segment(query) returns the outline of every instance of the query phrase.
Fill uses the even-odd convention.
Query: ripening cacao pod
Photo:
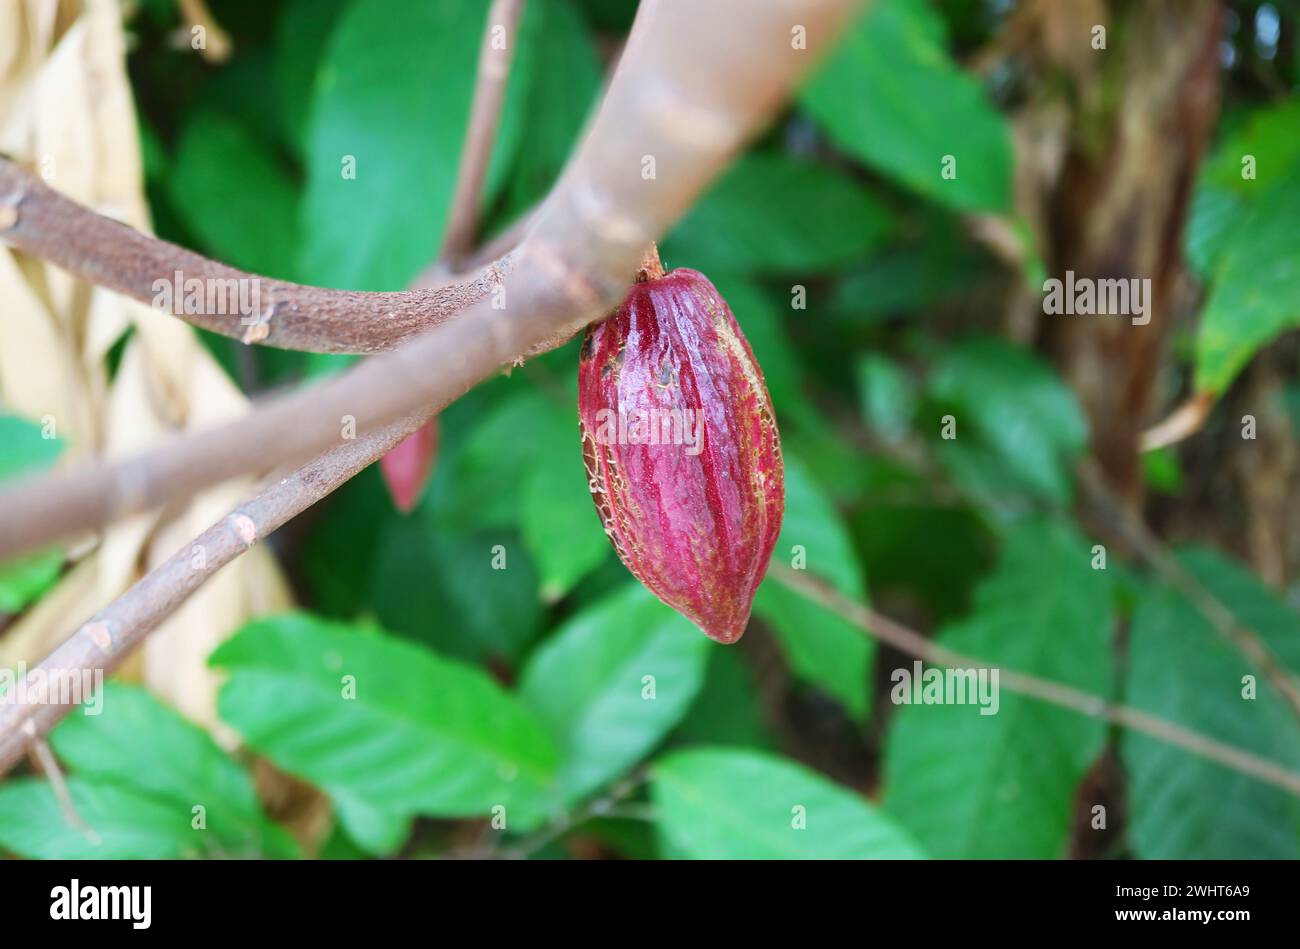
[[[402,513],[409,513],[417,504],[434,465],[439,442],[439,429],[437,415],[428,421],[387,452],[380,460],[382,476],[395,506]]]
[[[579,413],[583,452],[590,488],[603,525],[624,565],[655,595],[698,625],[710,638],[726,644],[738,641],[746,628],[755,592],[764,576],[779,533],[784,509],[783,465],[775,416],[760,368],[731,311],[710,281],[698,272],[681,268],[665,274],[652,252],[620,307],[607,320],[588,328],[579,357]]]

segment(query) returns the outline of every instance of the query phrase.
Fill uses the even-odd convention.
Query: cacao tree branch
[[[1149,529],[1144,520],[1120,500],[1109,487],[1104,474],[1095,460],[1089,458],[1081,468],[1081,482],[1092,504],[1111,521],[1122,538],[1163,580],[1185,597],[1216,633],[1257,667],[1288,704],[1292,713],[1300,720],[1300,684],[1295,675],[1276,656],[1260,634],[1239,620],[1231,609],[1207,589],[1185,569],[1165,544]]]
[[[479,226],[479,205],[496,134],[517,38],[518,27],[525,0],[494,0],[489,11],[479,56],[477,76],[465,144],[463,148],[441,253],[442,258],[450,267],[456,267],[476,243]]]
[[[102,216],[60,194],[9,159],[0,157],[0,240],[17,249],[52,262],[85,281],[102,286],[179,317],[192,324],[244,342],[304,351],[367,354],[390,349],[425,330],[442,324],[488,293],[512,263],[509,254],[463,280],[423,289],[392,292],[360,292],[323,289],[267,278],[230,267]],[[200,312],[186,312],[187,287],[199,288]],[[240,292],[246,301],[256,300],[258,312],[241,312]]]
[[[322,498],[387,452],[427,419],[428,414],[416,413],[357,439],[343,442],[234,510],[173,555],[84,624],[27,675],[27,701],[0,704],[0,776],[7,772],[33,743],[41,738],[75,706],[59,701],[78,693],[60,686],[61,682],[81,682],[86,672],[111,673],[145,638],[215,573],[261,539]]]
[[[847,597],[808,573],[776,564],[770,573],[776,580],[834,612],[855,627],[873,637],[923,661],[950,668],[999,668],[999,684],[1010,691],[1144,734],[1300,797],[1300,775],[1281,764],[1129,706],[1121,705],[1069,685],[1020,672],[977,657],[965,655],[943,647],[914,630]]]
[[[675,221],[763,122],[767,121],[858,6],[848,0],[775,0],[756,6],[739,0],[723,0],[701,7],[662,0],[647,0],[639,9],[632,36],[594,122],[502,279],[503,310],[480,298],[453,319],[392,351],[370,358],[338,378],[265,402],[248,419],[171,440],[148,453],[27,480],[0,490],[0,560],[131,513],[174,501],[228,478],[310,458],[339,439],[340,426],[354,424],[358,434],[370,433],[419,408],[439,410],[499,367],[524,353],[556,346],[619,302],[645,247]],[[789,37],[796,22],[807,30],[808,49],[794,49]],[[645,155],[656,156],[658,176],[648,180],[641,174]]]

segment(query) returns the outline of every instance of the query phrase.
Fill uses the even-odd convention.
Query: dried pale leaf
[[[53,416],[59,436],[68,438],[70,456],[75,457],[94,441],[95,427],[80,367],[61,328],[31,286],[10,251],[0,247],[0,300],[4,300],[4,312],[0,324],[0,399],[14,412],[36,420]]]

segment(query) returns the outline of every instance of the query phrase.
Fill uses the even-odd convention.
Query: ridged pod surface
[[[784,507],[783,465],[775,415],[760,368],[729,307],[706,276],[685,268],[663,275],[656,258],[613,315],[588,330],[581,349],[579,372],[579,412],[584,462],[600,519],[622,562],[655,595],[698,625],[710,639],[734,644],[746,629],[755,592],[764,576],[780,530]]]

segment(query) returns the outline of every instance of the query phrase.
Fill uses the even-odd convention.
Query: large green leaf
[[[455,531],[442,529],[431,515],[411,519],[389,519],[373,553],[368,597],[382,626],[428,645],[449,656],[470,660],[493,657],[515,662],[539,630],[542,618],[536,571],[527,551],[514,531]]]
[[[204,845],[212,842],[212,838],[192,829],[189,811],[127,789],[71,777],[67,782],[73,805],[79,819],[92,829],[89,833],[69,823],[49,782],[42,778],[13,778],[0,785],[0,847],[22,856],[35,859],[174,859],[205,855]]]
[[[732,745],[767,749],[775,744],[766,726],[757,682],[741,651],[736,649],[710,649],[704,683],[687,713],[674,733],[674,741],[691,744]]]
[[[565,405],[549,403],[542,427],[529,434],[535,451],[523,474],[521,525],[524,540],[538,566],[543,600],[553,601],[567,593],[587,574],[610,556],[613,548],[602,527],[592,499],[583,460],[577,420],[576,395],[574,391],[572,401]]]
[[[309,282],[352,289],[398,289],[434,257],[441,240],[467,122],[486,10],[485,5],[454,0],[369,0],[349,5],[333,33],[315,79],[316,98],[310,119],[304,221],[303,273]],[[518,143],[524,104],[516,93],[528,83],[525,69],[512,72],[483,201],[491,202]],[[355,177],[345,177],[345,159],[355,160]]]
[[[1057,504],[1068,503],[1072,490],[1072,469],[1087,443],[1087,421],[1072,391],[1049,366],[1025,350],[993,338],[975,338],[947,349],[933,369],[929,381],[929,393],[937,408],[926,434],[933,437],[942,434],[942,414],[952,414],[956,423],[956,438],[937,440],[940,458],[966,487],[976,492],[995,494],[1010,488],[1026,491]]]
[[[140,688],[111,683],[104,686],[98,714],[71,714],[50,735],[54,750],[76,775],[71,784],[79,816],[90,830],[70,826],[47,784],[14,787],[13,798],[0,806],[0,844],[28,857],[170,857],[203,855],[234,857],[296,857],[297,847],[285,831],[265,818],[248,774],[220,749],[206,732],[180,717]],[[193,826],[201,813],[201,827]]]
[[[1300,218],[1300,163],[1296,164],[1286,179],[1267,189],[1232,230],[1213,275],[1196,346],[1196,387],[1202,391],[1223,392],[1255,352],[1286,330],[1300,327],[1300,256],[1296,251],[1297,222]]]
[[[1180,592],[1153,582],[1143,591],[1130,630],[1125,698],[1128,704],[1300,771],[1300,730],[1293,713],[1262,672],[1213,629],[1207,620]],[[1136,856],[1152,859],[1300,858],[1300,802],[1286,792],[1131,730],[1124,733],[1120,750],[1129,776],[1129,834]],[[1261,637],[1275,655],[1294,673],[1300,666],[1300,617],[1243,567],[1215,551],[1194,548],[1181,554],[1182,563],[1198,581]],[[1255,676],[1257,698],[1244,698],[1243,676]]]
[[[103,687],[103,711],[98,715],[72,714],[50,735],[54,750],[83,779],[116,785],[174,805],[188,817],[197,804],[204,808],[207,831],[219,841],[218,848],[228,854],[280,856],[295,853],[297,848],[282,830],[264,818],[250,776],[214,743],[209,734],[168,708],[143,689],[110,682]]]
[[[1105,725],[1100,721],[1000,689],[994,714],[981,714],[989,708],[970,704],[906,704],[897,710],[885,748],[886,809],[912,830],[933,855],[956,858],[1063,858],[1079,781],[1105,745]],[[1006,536],[1004,554],[994,574],[977,590],[975,607],[967,620],[945,628],[937,639],[943,646],[1002,666],[1052,679],[1107,698],[1113,691],[1109,644],[1112,622],[1109,579],[1104,571],[1091,569],[1091,546],[1068,525],[1027,521],[1013,527]]]
[[[251,747],[285,769],[354,804],[396,817],[411,815],[460,816],[488,814],[495,805],[506,806],[509,827],[527,826],[539,819],[554,773],[555,753],[547,734],[530,713],[480,670],[440,658],[432,652],[365,627],[325,622],[301,613],[252,622],[214,653],[210,662],[231,672],[218,697],[221,717],[238,729]]]
[[[1010,133],[1002,116],[991,106],[977,80],[961,71],[948,55],[946,33],[942,19],[926,0],[878,0],[862,15],[827,62],[805,86],[800,103],[839,145],[862,161],[923,194],[958,210],[1003,211],[1010,206],[1013,160]],[[956,159],[956,176],[948,180],[940,175],[945,155]]]
[[[780,154],[754,153],[741,158],[699,202],[669,235],[663,252],[670,264],[703,270],[764,271],[818,271],[830,269],[862,256],[878,246],[893,228],[889,213],[859,184],[835,170]]]
[[[173,211],[213,255],[234,266],[275,278],[293,279],[297,268],[299,198],[297,189],[271,149],[236,119],[209,108],[187,116],[168,181]]]
[[[652,792],[662,833],[677,852],[694,859],[899,859],[925,856],[910,836],[865,799],[796,763],[765,753],[739,749],[699,748],[675,752],[654,764]]]
[[[1254,353],[1286,330],[1300,326],[1300,272],[1294,249],[1295,222],[1300,211],[1300,138],[1294,133],[1300,117],[1300,98],[1292,98],[1254,110],[1229,134],[1203,169],[1195,193],[1184,245],[1190,260],[1207,281],[1210,289],[1196,343],[1196,385],[1201,391],[1223,392]]]
[[[282,6],[277,24],[274,62],[275,96],[279,115],[284,126],[283,138],[299,158],[306,157],[308,145],[306,132],[312,103],[315,97],[317,73],[334,29],[349,4],[349,0],[288,0]]]
[[[682,718],[701,686],[710,649],[717,648],[685,618],[657,600],[638,583],[583,610],[532,656],[523,674],[519,693],[550,728],[561,751],[560,782],[562,795],[570,802],[604,786],[651,750]]]
[[[869,705],[867,680],[873,653],[873,643],[865,634],[833,612],[769,577],[759,589],[755,604],[756,613],[772,627],[796,675],[820,687],[837,700],[858,720],[866,719]],[[806,570],[829,582],[843,594],[861,600],[865,593],[862,572],[848,533],[831,503],[826,499],[802,462],[790,452],[785,453],[786,508],[781,533],[771,559],[774,564]]]

